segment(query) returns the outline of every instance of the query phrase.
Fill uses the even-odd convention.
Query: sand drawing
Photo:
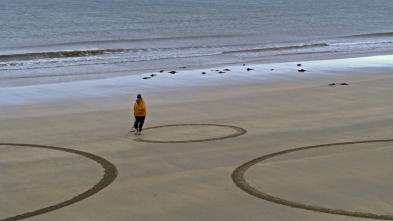
[[[104,174],[100,181],[91,188],[84,192],[70,199],[54,205],[33,211],[10,217],[2,219],[0,221],[12,221],[24,219],[57,210],[75,203],[93,195],[97,193],[112,183],[116,178],[118,174],[117,170],[115,165],[108,161],[96,155],[89,153],[77,150],[66,148],[52,146],[48,146],[32,144],[10,143],[0,143],[0,146],[20,146],[36,148],[41,148],[60,151],[67,152],[79,155],[95,161],[99,164],[104,168]],[[147,128],[144,130],[151,130],[157,128],[197,125],[200,126],[212,126],[233,129],[235,132],[225,136],[205,139],[197,140],[171,141],[160,141],[141,139],[143,138],[133,139],[140,142],[161,143],[180,143],[199,142],[226,139],[234,137],[239,136],[248,132],[242,128],[233,126],[213,124],[179,124],[175,125],[169,125],[159,126]],[[125,135],[128,136],[129,134]]]
[[[146,128],[143,130],[150,130],[162,128],[189,126],[202,126],[207,128],[212,127],[219,127],[229,129],[231,129],[235,132],[224,136],[207,138],[205,139],[199,139],[177,140],[157,140],[147,139],[138,136],[136,137],[130,133],[126,134],[126,137],[135,141],[141,142],[156,143],[182,143],[201,142],[219,140],[233,138],[244,134],[248,132],[244,129],[239,127],[229,125],[211,124],[175,124],[173,125],[165,125]]]
[[[86,191],[77,195],[72,198],[54,205],[33,211],[10,217],[2,219],[0,221],[11,221],[20,220],[47,213],[52,211],[57,210],[75,203],[87,198],[97,193],[112,183],[116,178],[118,174],[116,166],[110,162],[96,155],[89,153],[77,150],[59,147],[49,146],[30,144],[6,143],[0,143],[0,146],[18,146],[47,149],[66,152],[79,155],[87,158],[92,160],[96,162],[104,168],[104,174],[100,181],[92,187]]]
[[[277,152],[259,157],[243,164],[236,168],[232,174],[232,181],[242,190],[258,198],[279,204],[291,207],[325,213],[355,217],[384,220],[393,220],[393,215],[379,214],[344,210],[324,207],[316,205],[312,205],[288,200],[268,194],[251,186],[247,181],[245,177],[246,171],[253,166],[263,161],[277,156],[299,151],[336,146],[341,146],[355,144],[393,142],[393,139],[388,139],[384,140],[373,140],[346,142],[325,144],[301,147]],[[100,181],[88,190],[70,199],[52,206],[46,207],[41,209],[2,219],[0,221],[11,221],[24,219],[57,210],[75,203],[95,194],[109,185],[116,179],[118,173],[115,165],[108,161],[94,154],[72,149],[58,147],[30,144],[8,143],[0,143],[0,146],[20,146],[36,148],[41,148],[72,153],[85,157],[94,161],[101,165],[104,169],[104,174]],[[190,126],[197,126],[206,128],[213,127],[223,128],[235,131],[225,136],[215,137],[204,139],[174,140],[167,140],[163,141],[159,140],[145,139],[138,136],[130,135],[131,133],[126,134],[126,138],[139,142],[160,143],[185,143],[210,141],[226,139],[236,137],[248,133],[245,129],[235,126],[215,124],[177,124],[173,125],[166,125],[147,128],[144,130],[151,130],[160,128]]]
[[[244,176],[246,171],[251,167],[256,164],[268,159],[281,155],[286,154],[293,152],[306,150],[333,146],[368,143],[393,142],[393,139],[388,139],[386,140],[378,140],[358,141],[338,143],[334,143],[318,145],[302,147],[282,151],[266,155],[252,160],[236,168],[232,175],[232,179],[237,186],[241,189],[250,194],[256,197],[275,203],[292,207],[297,208],[314,211],[333,214],[340,215],[356,217],[375,219],[386,220],[393,220],[393,215],[389,215],[377,214],[362,212],[349,211],[338,209],[328,208],[316,205],[311,205],[299,202],[292,201],[288,200],[268,194],[253,187],[248,183]]]

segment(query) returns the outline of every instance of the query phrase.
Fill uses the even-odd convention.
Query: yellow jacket
[[[140,102],[139,100],[139,105],[136,101],[134,104],[134,116],[136,116],[141,117],[146,116],[146,109],[145,102],[143,98],[142,97]]]

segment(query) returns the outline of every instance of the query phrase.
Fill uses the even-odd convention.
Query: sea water
[[[239,64],[251,62],[262,63],[373,55],[393,54],[393,0],[331,0],[327,1],[311,0],[153,0],[145,1],[127,0],[0,0],[0,87],[6,87],[39,83],[46,83],[114,76],[118,74],[135,74],[144,72],[182,68],[212,67],[227,64]]]

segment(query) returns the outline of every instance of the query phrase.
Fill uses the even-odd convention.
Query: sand
[[[393,139],[393,86],[392,64],[370,59],[303,62],[304,73],[297,72],[296,63],[251,65],[254,70],[247,72],[243,66],[227,67],[232,70],[222,74],[210,70],[187,70],[196,73],[194,79],[180,72],[174,75],[169,74],[138,81],[135,88],[123,87],[121,82],[101,80],[102,88],[111,88],[117,92],[102,92],[97,96],[75,96],[62,99],[49,99],[26,102],[28,95],[15,95],[15,89],[3,90],[1,100],[7,94],[18,98],[18,104],[3,105],[0,110],[1,131],[0,136],[0,220],[53,206],[78,196],[96,185],[105,174],[102,165],[82,155],[51,149],[37,148],[33,145],[44,145],[86,152],[103,158],[116,166],[117,174],[113,175],[114,181],[98,192],[73,204],[31,217],[27,220],[240,220],[365,220],[354,215],[373,214],[380,218],[393,219],[393,160],[393,141],[373,142]],[[232,178],[232,173],[240,166],[254,159],[281,151],[316,145],[321,147],[285,153],[256,163],[244,171],[244,180],[249,187],[268,195],[303,205],[307,205],[345,212],[339,215],[283,205],[254,196],[239,188]],[[132,122],[132,101],[140,90],[146,101],[148,114],[142,136],[136,136],[129,133]],[[90,91],[89,82],[76,84],[72,83],[39,86],[37,90],[44,88],[71,88]],[[33,146],[15,146],[6,144],[28,144]],[[349,84],[329,86],[332,82]],[[206,77],[199,71],[207,71]],[[356,143],[359,141],[371,141],[367,143]],[[165,86],[160,86],[160,82],[166,82]],[[19,89],[28,91],[29,87]]]

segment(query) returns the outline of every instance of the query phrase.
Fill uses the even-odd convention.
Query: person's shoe
[[[135,130],[135,133],[133,134],[137,135],[138,134],[138,130]]]
[[[141,132],[138,132],[138,135],[142,135]]]

